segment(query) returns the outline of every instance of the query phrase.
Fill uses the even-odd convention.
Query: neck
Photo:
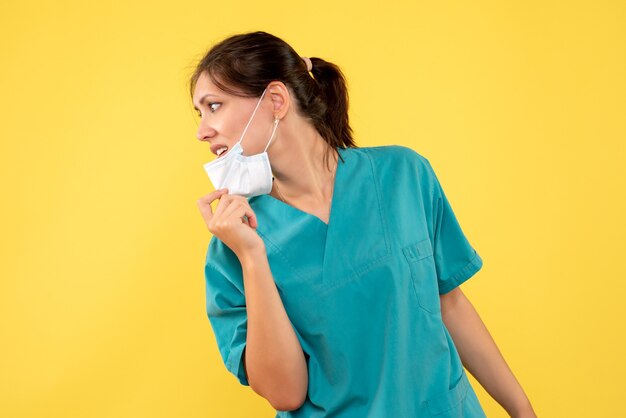
[[[274,139],[268,149],[268,153],[275,179],[273,188],[270,194],[277,198],[291,202],[326,203],[332,198],[337,152],[333,150],[312,126],[308,123],[291,121],[286,116],[281,123]],[[330,152],[329,167],[325,163],[324,155]]]

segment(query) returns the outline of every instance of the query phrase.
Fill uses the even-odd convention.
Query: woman
[[[208,314],[224,364],[233,375],[271,403],[280,417],[485,417],[464,370],[463,365],[513,417],[535,417],[532,407],[473,308],[458,286],[482,268],[482,260],[466,239],[428,160],[408,147],[398,145],[360,148],[354,143],[348,120],[348,98],[345,80],[338,66],[318,58],[300,57],[286,42],[263,31],[230,36],[209,50],[191,78],[191,96],[200,117],[198,139],[208,142],[217,158],[204,166],[217,190],[199,199],[198,204],[212,237],[207,252],[205,267]],[[210,206],[218,199],[214,212]]]

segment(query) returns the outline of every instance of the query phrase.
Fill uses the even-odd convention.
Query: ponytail
[[[319,105],[323,110],[323,116],[314,122],[316,128],[333,148],[339,147],[343,148],[350,147],[356,147],[353,138],[353,131],[349,124],[348,108],[349,102],[346,79],[339,67],[334,64],[317,57],[311,57],[312,67],[311,73],[312,73],[319,89]]]

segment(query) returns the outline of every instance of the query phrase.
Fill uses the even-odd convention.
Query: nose
[[[199,140],[202,141],[210,141],[208,140],[216,135],[216,130],[208,125],[202,121],[201,121],[196,135]]]

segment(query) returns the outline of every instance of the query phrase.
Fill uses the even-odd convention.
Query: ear
[[[290,106],[290,92],[286,85],[280,81],[272,81],[268,86],[268,91],[270,94],[272,105],[273,117],[274,115],[281,119],[286,114]]]

